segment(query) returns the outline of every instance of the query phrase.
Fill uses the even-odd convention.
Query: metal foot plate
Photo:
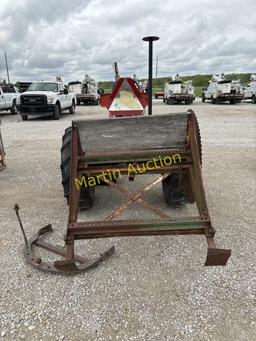
[[[207,256],[205,264],[205,266],[224,266],[226,265],[228,260],[231,255],[231,250],[227,249],[212,248],[208,248]]]

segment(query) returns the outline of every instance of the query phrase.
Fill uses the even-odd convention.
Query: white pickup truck
[[[11,84],[0,84],[0,110],[2,111],[6,111],[10,110],[11,114],[16,114],[18,113],[17,108],[17,103],[19,98],[19,94],[16,88]]]
[[[28,89],[20,95],[20,99],[18,109],[20,113],[23,120],[27,120],[29,115],[34,116],[51,115],[57,120],[60,118],[61,112],[68,109],[70,114],[74,114],[76,105],[76,98],[74,93],[70,93],[64,86],[62,82],[58,81],[52,82],[42,82],[32,82]]]

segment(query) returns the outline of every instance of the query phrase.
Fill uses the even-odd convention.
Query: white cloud
[[[64,80],[81,79],[86,72],[98,79],[113,79],[112,62],[118,61],[121,75],[131,75],[135,73],[140,77],[147,77],[147,44],[141,40],[144,35],[157,35],[161,38],[155,45],[155,55],[159,55],[159,75],[166,76],[177,72],[181,74],[227,72],[255,72],[256,66],[256,0],[246,0],[242,2],[237,0],[193,0],[174,1],[158,0],[107,0],[93,0],[89,1],[69,0],[59,2],[52,0],[37,1],[33,0],[13,1],[0,0],[0,47],[2,51],[7,50],[12,80],[41,79],[51,79],[58,74],[64,75]],[[0,78],[4,78],[4,59],[0,57]]]

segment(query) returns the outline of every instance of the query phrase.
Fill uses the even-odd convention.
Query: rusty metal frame
[[[3,143],[1,133],[1,129],[0,132],[0,171],[4,170],[6,166],[5,161],[5,155]],[[1,126],[1,121],[0,124]]]
[[[138,152],[134,153],[130,152],[126,155],[114,153],[105,156],[105,163],[97,163],[97,157],[90,163],[81,149],[78,129],[74,121],[72,127],[72,145],[69,208],[69,217],[65,240],[65,250],[60,250],[49,244],[45,244],[40,241],[40,236],[53,230],[48,226],[39,231],[36,237],[26,244],[27,259],[29,263],[41,270],[56,272],[77,272],[89,269],[113,254],[114,248],[112,247],[97,259],[89,261],[75,255],[74,250],[74,244],[76,240],[98,238],[150,235],[173,235],[196,234],[205,235],[208,246],[208,251],[205,266],[226,265],[231,254],[231,250],[217,248],[214,241],[215,231],[211,223],[206,201],[202,177],[199,149],[193,112],[190,112],[187,129],[186,149],[178,151],[181,156],[181,163],[155,169],[152,173],[157,173],[161,176],[143,188],[140,192],[133,194],[118,184],[105,180],[108,184],[128,197],[128,201],[110,214],[102,221],[78,222],[79,200],[80,192],[76,187],[74,179],[79,178],[84,174],[88,176],[95,176],[105,170],[116,170],[118,165],[110,160],[114,159],[123,163],[119,170],[123,174],[128,174],[128,160],[135,160],[136,165],[145,160],[150,160],[154,151]],[[151,205],[142,198],[144,193],[149,190],[172,172],[177,169],[187,176],[193,193],[190,197],[191,202],[196,201],[199,216],[174,219],[158,208]],[[152,220],[112,220],[134,203],[139,204],[157,214],[159,218]],[[50,263],[45,263],[33,256],[32,248],[33,244],[62,255],[66,259]],[[170,150],[162,150],[163,155],[170,155]],[[16,212],[19,218],[17,207]]]

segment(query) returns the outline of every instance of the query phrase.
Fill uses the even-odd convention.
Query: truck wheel
[[[18,113],[17,107],[16,104],[16,100],[14,100],[10,111],[12,112],[10,113],[14,115]]]
[[[252,103],[256,104],[256,96],[254,94],[252,97]]]
[[[191,203],[195,203],[195,198],[194,194],[193,189],[190,182],[188,173],[182,174],[176,173],[172,173],[162,181],[162,185],[164,200],[168,206],[177,205],[183,203],[187,201]],[[200,165],[202,165],[202,148],[200,130],[197,118],[194,113],[190,111],[192,113],[195,129],[196,137],[198,145],[199,156],[200,160]]]
[[[211,104],[216,104],[216,99],[213,98],[215,97],[211,96]]]
[[[62,179],[62,183],[64,192],[64,196],[67,200],[68,205],[69,204],[70,182],[70,175],[71,153],[71,145],[72,127],[68,127],[70,128],[65,129],[65,132],[62,138],[61,157],[61,166],[60,164]],[[95,186],[84,187],[86,186],[81,186],[80,194],[79,207],[82,209],[87,209],[92,207],[94,202],[95,194]]]
[[[28,120],[28,116],[26,115],[22,115],[21,117],[23,121],[27,121]]]
[[[69,113],[71,114],[75,114],[75,103],[76,102],[72,101],[72,105],[69,109]]]
[[[179,183],[179,174],[177,173],[172,173],[162,181],[162,186],[164,199],[167,205],[169,206],[173,205],[177,205],[185,201],[186,197],[183,193],[183,189],[180,188]]]
[[[54,108],[54,115],[53,116],[55,120],[59,120],[60,118],[60,111],[61,113],[60,107],[57,103]]]
[[[205,97],[206,96],[202,95],[202,102],[205,102]]]
[[[230,104],[235,104],[236,103],[235,100],[231,99],[233,100],[230,100]]]

